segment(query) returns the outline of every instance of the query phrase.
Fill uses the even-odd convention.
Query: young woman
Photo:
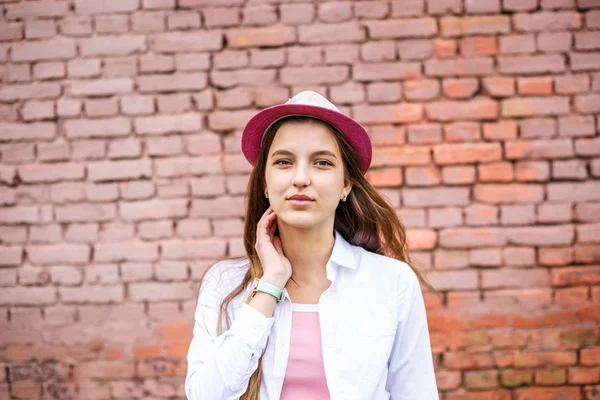
[[[220,261],[207,270],[202,282],[195,316],[194,336],[189,349],[185,391],[189,400],[243,399],[247,400],[396,399],[427,400],[438,399],[425,308],[419,282],[426,283],[420,273],[409,265],[404,230],[395,212],[363,176],[371,162],[371,142],[365,129],[316,92],[304,91],[285,103],[262,110],[249,121],[242,134],[242,151],[254,167],[248,185],[244,238],[247,257]]]

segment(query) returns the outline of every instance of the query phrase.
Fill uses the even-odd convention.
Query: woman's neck
[[[309,284],[323,281],[326,277],[326,266],[333,249],[335,238],[332,233],[334,228],[299,229],[284,224],[278,223],[279,235],[281,239],[284,254],[290,262],[292,266],[292,277],[294,281],[300,285],[305,284]]]

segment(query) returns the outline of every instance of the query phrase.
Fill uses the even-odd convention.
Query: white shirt
[[[425,306],[417,277],[406,263],[374,253],[350,244],[336,231],[334,248],[326,267],[326,276],[333,283],[319,298],[319,312],[325,373],[332,400],[370,399],[439,400],[433,365]],[[276,305],[273,317],[268,318],[244,302],[251,290],[250,285],[232,301],[228,310],[232,321],[231,328],[218,337],[216,333],[218,312],[222,299],[240,284],[249,267],[248,259],[221,261],[209,270],[203,281],[195,314],[193,337],[187,357],[188,369],[185,384],[185,392],[189,400],[215,400],[238,399],[246,390],[250,377],[257,368],[259,358],[263,352],[260,400],[276,400],[280,395],[288,359],[293,305],[285,289],[285,300]]]

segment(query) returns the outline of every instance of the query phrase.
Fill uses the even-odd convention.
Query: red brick
[[[477,168],[478,168],[478,175],[479,181],[484,182],[511,182],[514,178],[514,173],[512,164],[508,162],[494,162],[496,163],[484,164],[479,164]]]
[[[339,22],[349,20],[352,16],[352,4],[348,2],[341,2],[339,3],[327,3],[318,5],[318,14],[319,20],[326,22]]]
[[[467,101],[438,101],[427,103],[425,109],[427,117],[433,120],[440,121],[469,120],[492,119],[497,118],[499,113],[498,103],[491,99],[484,97],[476,97]]]
[[[287,47],[288,65],[296,66],[313,65],[318,65],[323,64],[323,52],[321,47],[313,46],[307,46],[303,47],[298,46],[298,47]]]
[[[470,248],[496,246],[502,246],[507,244],[507,239],[504,231],[498,228],[453,228],[451,229],[445,229],[440,232],[439,241],[441,247],[448,248]]]
[[[402,170],[398,167],[392,167],[390,168],[386,168],[374,169],[370,170],[367,174],[367,178],[372,185],[376,187],[395,187],[403,184],[403,179]]]
[[[479,141],[481,137],[481,133],[480,124],[476,122],[454,122],[456,123],[451,123],[444,126],[444,138],[446,142],[468,142]]]
[[[585,180],[587,177],[587,171],[585,162],[581,160],[570,160],[566,161],[553,161],[552,166],[552,177],[559,180],[562,179],[566,179]]]
[[[360,47],[360,53],[362,61],[392,61],[397,58],[396,45],[393,41],[389,40],[381,40],[374,42],[368,42],[364,44]]]
[[[561,72],[565,71],[566,65],[564,56],[557,54],[552,55],[514,56],[504,56],[498,57],[498,69],[500,73],[507,74],[528,74],[551,73]]]
[[[574,154],[571,140],[567,139],[559,139],[555,140],[535,140],[529,141],[517,140],[505,142],[505,156],[509,159],[539,159],[552,158],[550,159],[572,157]]]
[[[158,33],[149,37],[149,48],[160,53],[200,52],[215,50],[220,50],[222,47],[222,34],[215,31],[206,32],[198,31],[191,31],[187,32],[176,32]],[[232,35],[237,34],[241,35],[244,31],[232,31]]]
[[[407,100],[414,101],[418,101],[429,100],[434,99],[438,97],[440,92],[440,86],[438,80],[426,79],[421,80],[411,80],[403,82],[403,89],[404,95]]]
[[[588,299],[588,293],[589,291],[587,287],[575,287],[569,288],[555,289],[555,303],[564,306],[570,307],[583,305],[587,303]],[[582,350],[582,359],[581,363],[585,365],[584,356]]]
[[[307,44],[336,43],[357,42],[363,41],[366,37],[364,29],[355,22],[348,22],[336,24],[315,24],[298,27],[298,43]],[[289,36],[287,43],[295,41],[295,37]],[[272,43],[268,42],[265,44],[260,42],[260,45],[277,45],[278,43]],[[293,28],[291,32],[296,32]]]
[[[30,1],[32,2],[13,4],[8,4],[5,6],[6,10],[6,19],[8,20],[44,17],[66,17],[69,13],[69,6],[68,2],[58,1],[54,2],[40,1]]]
[[[129,120],[121,117],[115,117],[117,118],[88,120],[82,119],[64,121],[64,127],[67,137],[72,138],[106,137],[127,136],[131,131],[131,125]]]
[[[472,78],[465,78],[461,79],[443,79],[443,88],[445,95],[451,98],[458,99],[464,99],[472,97],[479,89],[479,85],[477,80]]]
[[[485,123],[483,126],[483,137],[486,139],[496,140],[513,139],[517,137],[517,125],[514,121],[510,120],[503,120],[495,123]]]
[[[583,202],[600,200],[600,185],[592,181],[586,181],[588,182],[574,183],[552,183],[548,184],[548,201],[562,201]]]
[[[381,166],[412,165],[422,165],[430,163],[430,151],[427,147],[407,146],[404,147],[395,147],[375,148],[373,151],[373,160],[372,167]]]
[[[569,9],[574,7],[575,5],[575,0],[542,0],[541,5],[543,9],[565,9],[563,8]]]
[[[457,41],[453,39],[433,39],[433,51],[437,59],[438,58],[449,58],[455,56],[457,53]]]
[[[401,103],[397,105],[376,105],[370,106],[362,105],[353,107],[353,113],[354,117],[358,122],[366,124],[377,123],[403,123],[418,122],[422,119],[423,111],[421,104],[407,103]]]
[[[488,94],[489,94],[493,97],[506,97],[514,95],[515,91],[514,79],[509,77],[487,77],[483,79],[483,86]]]
[[[367,98],[369,103],[394,103],[400,101],[402,92],[400,83],[394,82],[386,83],[380,82],[382,83],[372,83],[367,86]],[[347,99],[355,97],[358,103],[364,101],[364,92],[361,85],[353,84],[349,94],[344,96],[338,96],[340,100],[344,97]],[[334,102],[333,89],[332,87],[330,94]],[[356,93],[356,96],[352,96],[351,93]],[[339,99],[336,103],[340,103]]]
[[[501,223],[504,225],[530,225],[535,223],[535,211],[533,205],[503,205],[501,208]]]
[[[256,70],[249,69],[245,70],[223,71],[212,71],[211,75],[211,79],[214,85],[225,88],[234,87],[239,85],[258,86],[264,86],[272,84],[275,80],[275,70],[269,69],[260,69]],[[303,72],[315,74],[315,71],[309,69],[295,68],[291,72],[287,72],[295,79],[297,79],[295,75]],[[328,71],[330,76],[323,78],[333,81],[340,82],[339,78],[335,76],[335,72],[340,73],[336,69]],[[210,98],[211,94],[210,91],[206,91],[205,94]],[[212,108],[212,104],[211,106],[206,106],[202,109],[208,109]],[[311,77],[311,79],[319,79],[316,77]]]
[[[464,205],[468,204],[469,193],[468,189],[464,188],[436,187],[438,188],[409,189],[405,189],[402,191],[403,203],[406,206],[415,206],[422,207],[429,206],[433,207],[437,206]]]
[[[433,46],[431,40],[402,40],[398,42],[398,52],[401,60],[423,60],[428,58],[432,56],[433,52]]]
[[[599,28],[600,26],[600,11],[596,10],[591,10],[586,12],[585,16],[586,26],[589,28]]]
[[[130,179],[134,179],[146,177],[150,177],[152,174],[152,167],[149,159],[144,160],[110,161],[103,161],[91,163],[88,166],[88,178],[93,181],[119,180]]]
[[[76,52],[74,39],[60,38],[53,39],[18,43],[13,44],[12,49],[12,61],[35,61],[48,60],[67,59],[75,57]]]
[[[204,15],[204,22],[206,26],[210,28],[219,27],[229,27],[238,26],[240,23],[240,13],[238,8],[231,8],[222,7],[226,5],[221,3],[222,4],[215,4],[221,6],[217,8],[205,8],[203,7],[202,11]],[[193,2],[197,0],[182,0],[182,3]]]
[[[507,232],[508,238],[510,243],[522,245],[534,245],[538,246],[557,245],[571,244],[574,238],[574,230],[572,225],[559,225],[555,226],[537,226],[512,228]]]
[[[369,133],[374,146],[384,146],[388,145],[397,146],[406,143],[406,130],[404,126],[400,127],[396,127],[388,124],[382,125],[376,125],[369,127]],[[440,134],[440,140],[441,138],[441,132]]]
[[[440,143],[442,140],[442,130],[440,124],[435,124],[429,123],[427,124],[414,124],[408,125],[408,129],[407,134],[408,143],[415,144],[429,144]]]
[[[491,74],[493,71],[493,60],[488,57],[477,57],[475,58],[440,59],[430,59],[425,62],[425,74],[429,76],[479,76]]]
[[[427,0],[427,12],[431,14],[444,14],[449,13],[458,14],[462,13],[462,2],[459,0]]]
[[[281,4],[279,9],[281,16],[282,22],[288,25],[298,25],[311,23],[315,17],[315,8],[313,4]]]
[[[405,171],[406,177],[406,184],[409,186],[429,186],[438,185],[441,181],[441,175],[439,169],[433,166],[426,167],[407,167]]]
[[[437,25],[435,19],[430,17],[425,17],[423,18],[417,18],[403,19],[401,25],[394,20],[380,21],[368,21],[365,23],[369,32],[369,37],[373,39],[391,39],[417,37],[431,37],[437,33],[438,31]]]
[[[207,77],[205,73],[197,72],[199,73],[181,73],[170,75],[150,75],[140,76],[138,79],[138,88],[141,93],[156,92],[186,91],[203,89],[207,84]]]
[[[500,37],[500,52],[503,54],[516,54],[535,53],[536,47],[535,38],[533,34],[526,34],[524,35],[512,35],[504,36]]]
[[[558,115],[567,114],[569,111],[569,99],[565,97],[554,96],[552,97],[539,97],[517,98],[508,99],[502,101],[502,115],[506,117],[524,117],[533,116]]]
[[[500,249],[473,249],[469,251],[469,265],[474,266],[499,267],[502,263],[502,258]]]
[[[48,139],[52,139],[56,133],[56,127],[53,123],[47,122],[39,122],[26,124],[6,122],[4,123],[0,123],[0,136],[5,140],[25,140]]]
[[[532,78],[518,78],[517,85],[519,94],[526,95],[548,95],[552,94],[553,86],[552,77],[534,77]]]
[[[583,114],[591,114],[596,113],[600,111],[600,94],[588,94],[586,95],[581,95],[575,96],[575,109]]]
[[[84,178],[85,170],[83,165],[72,163],[62,163],[60,164],[53,164],[53,168],[49,168],[43,164],[37,164],[21,165],[18,169],[19,175],[23,181],[27,183],[44,182],[52,182],[64,180],[80,180]]]
[[[123,94],[132,92],[134,86],[133,81],[129,78],[105,78],[107,79],[85,80],[79,80],[70,82],[66,85],[66,93],[76,97],[79,96],[105,96],[115,94]]]
[[[498,378],[499,372],[495,370],[481,370],[477,371],[465,371],[465,388],[482,389],[493,388],[498,387]]]
[[[550,176],[550,167],[548,162],[544,161],[528,161],[526,162],[517,162],[515,166],[516,180],[521,182],[526,181],[547,181]]]
[[[576,71],[596,71],[600,65],[600,52],[596,52],[594,53],[573,53],[570,55],[571,63],[571,70]]]
[[[459,43],[461,55],[465,57],[473,57],[480,56],[495,55],[497,51],[496,37],[484,36],[472,36],[470,37],[462,38]]]
[[[540,387],[522,388],[516,390],[516,400],[545,399],[558,399],[562,398],[572,400],[582,400],[578,387],[560,386],[562,387]]]
[[[429,250],[433,249],[436,245],[437,240],[437,236],[436,232],[432,230],[422,229],[408,229],[406,232],[407,238],[407,242],[410,243],[411,248],[415,250]]]
[[[579,221],[590,221],[588,222],[596,221],[600,221],[600,203],[579,203],[575,205],[575,219]]]
[[[477,272],[474,270],[459,270],[455,271],[450,270],[446,271],[432,271],[428,273],[428,279],[433,286],[438,290],[465,290],[474,289],[478,287],[477,278]]]
[[[572,39],[572,34],[568,32],[540,32],[537,38],[537,49],[543,52],[553,53],[551,52],[569,51],[571,47]]]
[[[577,233],[578,241],[584,243],[596,243],[600,241],[599,237],[600,231],[600,224],[596,223],[597,224],[591,224],[577,225]]]
[[[419,79],[421,76],[421,71],[419,63],[409,62],[399,62],[397,63],[380,63],[354,64],[352,70],[352,75],[355,80],[360,81],[396,80]]]
[[[537,221],[546,223],[569,222],[572,220],[572,206],[568,203],[544,203],[539,205],[538,204],[537,217]]]
[[[123,15],[101,15],[94,17],[95,27],[95,31],[99,33],[126,33],[128,30],[128,20],[127,16]]]
[[[189,54],[175,54],[175,68],[179,71],[205,71],[209,69],[209,61],[208,54],[194,53]]]
[[[548,369],[546,370],[537,370],[535,376],[536,384],[543,385],[558,385],[566,383],[566,373],[565,369]]]
[[[441,31],[442,36],[453,37],[457,36],[476,35],[476,34],[487,35],[510,32],[510,20],[508,16],[494,15],[488,16],[458,17],[451,16],[447,17],[442,17],[440,21]]]
[[[116,242],[112,243],[106,242],[104,243],[96,243],[94,247],[94,261],[99,262],[110,262],[133,261],[158,261],[158,246],[156,243],[136,242]]]
[[[285,52],[281,49],[252,49],[250,53],[251,59],[251,65],[255,67],[262,67],[283,66],[285,62]],[[207,60],[207,70],[208,68],[208,58]]]
[[[580,14],[572,11],[559,11],[555,12],[545,11],[529,14],[515,14],[513,18],[513,22],[516,30],[529,32],[546,31],[557,31],[571,29],[579,29],[582,23]]]
[[[597,284],[600,280],[600,266],[579,266],[578,267],[554,268],[551,270],[552,282],[552,286],[570,286],[586,284]]]
[[[502,155],[500,146],[496,143],[467,143],[463,144],[447,144],[439,145],[434,147],[434,158],[436,163],[441,164],[458,164],[467,163],[486,162],[500,160]]]
[[[570,384],[597,384],[600,379],[600,367],[570,367],[568,370],[568,379]]]
[[[122,1],[116,0],[105,0],[101,2],[96,2],[92,0],[75,0],[75,9],[77,14],[87,15],[98,14],[105,14],[121,12],[129,12],[136,11],[139,7],[139,2],[136,0],[126,0]]]
[[[167,15],[167,26],[169,30],[173,30],[182,29],[180,30],[199,28],[201,24],[200,14],[198,12],[182,11],[177,11],[174,13]]]
[[[501,371],[500,380],[501,384],[507,387],[511,387],[528,386],[533,383],[533,375],[532,371],[527,370],[505,369]]]
[[[349,69],[345,66],[325,66],[321,67],[301,67],[297,68],[291,67],[284,68],[280,71],[281,75],[281,82],[286,85],[314,84],[312,85],[341,83],[347,79],[349,75]]]
[[[573,94],[585,92],[589,90],[590,86],[590,80],[588,75],[582,74],[577,74],[575,75],[567,75],[554,77],[555,89],[556,93],[561,94]]]
[[[334,44],[332,45],[327,45],[324,47],[325,57],[325,63],[329,64],[352,63],[358,61],[359,57],[359,46],[355,44],[340,44],[338,45]]]
[[[475,168],[472,166],[449,166],[443,168],[442,173],[442,181],[446,184],[452,185],[456,185],[469,184],[475,182]]]
[[[514,183],[512,184],[479,184],[474,186],[473,196],[475,200],[485,203],[492,204],[517,203],[533,203],[540,202],[544,196],[544,190],[540,185],[528,184],[530,185]]]
[[[591,348],[581,349],[580,354],[581,360],[581,364],[590,366],[593,365],[598,365],[600,358],[600,347],[593,347]]]

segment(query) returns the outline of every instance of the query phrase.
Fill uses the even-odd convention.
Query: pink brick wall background
[[[255,110],[284,101],[303,88],[318,90],[368,128],[375,146],[370,179],[389,199],[406,223],[414,256],[443,297],[426,295],[436,370],[443,399],[600,399],[600,0],[439,0],[373,1],[113,0],[23,1],[1,0],[0,48],[0,399],[184,399],[183,382],[199,279],[207,266],[219,257],[242,254],[243,193],[250,168],[239,150],[239,132]]]

